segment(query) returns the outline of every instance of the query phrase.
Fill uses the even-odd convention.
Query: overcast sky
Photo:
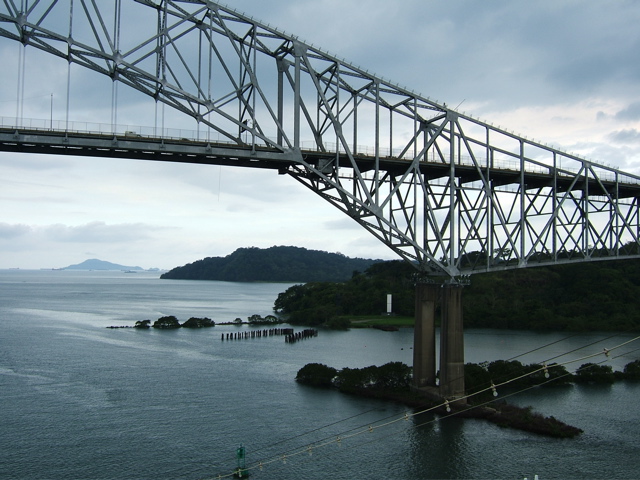
[[[634,1],[568,1],[556,0],[518,1],[366,0],[235,0],[234,7],[421,94],[514,131],[640,175],[640,2]],[[178,165],[136,161],[0,154],[0,268],[57,268],[95,258],[132,266],[170,268],[210,256],[226,256],[239,247],[290,245],[341,253],[353,257],[394,259],[394,254],[346,216],[288,177],[269,171],[212,166]],[[46,60],[38,63],[43,72],[31,74],[24,95],[41,103],[40,117],[47,118],[52,99],[56,118],[64,100],[58,92],[65,89],[48,73]],[[16,88],[5,80],[0,95],[0,117],[16,117]],[[0,56],[4,65],[14,65],[19,52],[16,43],[0,38]],[[107,86],[102,95],[109,98],[112,90]],[[109,117],[91,120],[109,123]]]

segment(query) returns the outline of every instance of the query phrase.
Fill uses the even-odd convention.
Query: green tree
[[[184,328],[204,328],[211,327],[215,326],[215,322],[207,317],[201,318],[195,317],[191,317],[181,326]]]
[[[305,384],[315,386],[328,387],[332,386],[333,380],[337,373],[337,369],[318,363],[310,363],[301,368],[296,375],[296,381]]]
[[[463,298],[465,328],[483,328],[586,331],[595,330],[618,330],[627,331],[640,329],[640,260],[613,261],[581,263],[511,270],[472,276],[471,284],[464,289]],[[394,314],[414,316],[414,269],[408,262],[394,261],[374,263],[366,269],[352,272],[350,279],[339,283],[317,282],[295,285],[279,295],[274,304],[274,311],[288,316],[294,323],[318,325],[341,316],[377,315],[386,311],[386,294],[392,294]],[[574,252],[564,252],[567,259],[575,256]]]
[[[274,304],[274,311],[288,316],[288,321],[295,324],[318,325],[327,323],[336,324],[335,316],[379,314],[386,312],[386,304],[387,294],[391,294],[393,298],[394,312],[403,315],[413,315],[414,304],[413,297],[413,267],[403,262],[395,261],[374,264],[363,274],[354,272],[350,280],[339,283],[315,282],[293,286],[279,294]]]
[[[615,379],[611,365],[600,365],[592,363],[587,363],[580,366],[576,372],[575,377],[575,381],[579,383],[586,383],[609,384],[614,383]]]
[[[400,390],[405,391],[410,388],[412,376],[412,368],[401,362],[390,362],[382,366],[372,366],[361,368],[344,368],[338,372],[334,379],[334,385],[343,392],[354,393],[364,390],[381,390],[388,391],[392,390],[396,391]]]
[[[636,360],[625,365],[623,373],[625,374],[625,378],[635,380],[640,380],[640,360]]]
[[[163,329],[173,329],[180,328],[180,324],[178,320],[175,316],[171,315],[172,316],[164,316],[155,321],[153,325],[154,328]]]
[[[390,390],[409,389],[412,381],[412,368],[401,362],[390,362],[379,367],[378,368],[376,373],[375,388]]]
[[[254,314],[248,317],[248,323],[255,324],[265,323],[264,322],[264,318],[258,314]]]
[[[369,387],[375,384],[375,366],[368,366],[370,367],[359,368],[344,368],[339,371],[334,381],[334,383],[341,391],[354,393]]]
[[[474,396],[469,399],[469,403],[481,403],[489,400],[493,397],[490,391],[478,394],[480,392],[491,387],[491,375],[486,368],[480,365],[472,363],[467,363],[464,367],[465,383],[466,393]]]

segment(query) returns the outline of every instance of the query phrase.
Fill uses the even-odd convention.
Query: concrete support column
[[[436,378],[435,322],[435,310],[440,287],[432,284],[423,284],[417,283],[415,293],[415,320],[414,337],[413,360],[413,386],[417,388],[429,386],[435,386]]]
[[[442,313],[440,361],[440,396],[447,398],[463,397],[465,392],[464,371],[463,313],[462,308],[462,286],[456,285],[444,285],[442,289]]]

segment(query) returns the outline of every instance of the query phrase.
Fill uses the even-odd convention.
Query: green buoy
[[[234,472],[234,478],[245,478],[249,477],[249,473],[246,469],[246,464],[245,460],[246,454],[246,450],[242,443],[236,451],[237,462],[237,466]]]

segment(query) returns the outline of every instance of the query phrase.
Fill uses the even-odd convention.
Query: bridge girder
[[[527,139],[451,109],[379,77],[244,14],[214,2],[191,0],[120,0],[99,3],[88,0],[21,2],[6,0],[0,5],[0,35],[58,57],[112,79],[114,87],[125,85],[194,122],[208,136],[168,141],[163,134],[125,139],[114,121],[108,137],[73,134],[68,121],[61,136],[25,127],[21,118],[0,134],[2,150],[65,153],[272,168],[289,175],[344,212],[423,273],[455,277],[462,274],[546,264],[637,256],[640,230],[639,206],[640,178]],[[124,27],[132,13],[153,18],[153,31],[140,33]],[[214,132],[223,140],[209,141],[210,132]]]

